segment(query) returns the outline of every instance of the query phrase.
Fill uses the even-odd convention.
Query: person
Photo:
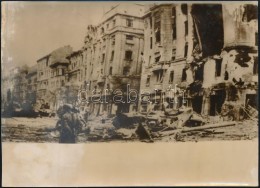
[[[60,132],[60,137],[59,142],[62,143],[76,143],[77,141],[77,137],[80,131],[81,131],[84,124],[80,117],[79,117],[78,113],[71,105],[67,104],[64,105],[58,109],[57,113],[59,117],[59,119],[56,125],[56,130],[57,128]]]

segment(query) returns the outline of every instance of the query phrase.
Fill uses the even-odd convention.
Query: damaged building
[[[190,29],[192,26],[192,18],[190,14],[191,5],[183,4],[161,4],[150,7],[144,16],[144,28],[145,44],[143,62],[141,84],[141,98],[139,110],[143,112],[147,111],[147,107],[150,102],[155,103],[155,110],[162,110],[164,100],[168,103],[172,96],[168,96],[166,91],[170,88],[175,88],[176,83],[178,86],[182,80],[182,71],[186,66],[188,60],[190,59],[193,42],[192,41],[192,30]],[[173,96],[177,98],[176,102],[169,105],[169,108],[178,109],[182,104],[182,99],[181,94]],[[149,92],[149,102],[145,99],[147,94]]]
[[[230,4],[170,4],[156,5],[150,8],[148,12],[144,17],[145,27],[145,43],[143,71],[141,81],[141,89],[147,88],[150,91],[154,90],[158,92],[157,99],[153,99],[151,94],[151,102],[157,105],[157,110],[163,110],[163,102],[167,101],[167,96],[166,92],[168,87],[178,84],[180,90],[185,90],[186,103],[182,104],[181,100],[174,100],[178,102],[167,106],[176,110],[181,106],[192,107],[195,112],[207,116],[223,115],[226,108],[238,110],[232,118],[237,120],[244,116],[240,111],[247,106],[257,108],[258,74],[258,36],[257,5],[242,3]],[[147,111],[147,103],[140,104],[140,111]],[[177,94],[175,97],[180,98]]]

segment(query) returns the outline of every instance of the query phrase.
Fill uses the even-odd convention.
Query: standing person
[[[82,122],[79,117],[77,113],[75,111],[70,105],[66,104],[64,105],[58,109],[57,113],[60,119],[58,121],[56,125],[57,129],[59,129],[60,133],[60,137],[59,142],[62,143],[76,143],[78,134],[81,131],[82,127]]]

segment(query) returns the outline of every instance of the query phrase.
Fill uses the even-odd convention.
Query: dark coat
[[[67,112],[62,115],[62,116],[59,123],[60,123],[61,127],[60,128],[60,143],[76,143],[77,141],[77,136],[78,134],[81,130],[83,126],[83,124],[78,114],[78,113],[71,112]]]

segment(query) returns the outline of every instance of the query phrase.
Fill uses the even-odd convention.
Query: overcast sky
[[[2,8],[3,22],[2,33],[3,45],[2,62],[4,68],[8,63],[8,67],[26,64],[31,66],[36,64],[36,60],[56,49],[65,45],[71,45],[75,51],[82,47],[86,30],[88,24],[98,24],[102,16],[103,12],[108,10],[111,6],[115,6],[118,2],[4,2]]]

